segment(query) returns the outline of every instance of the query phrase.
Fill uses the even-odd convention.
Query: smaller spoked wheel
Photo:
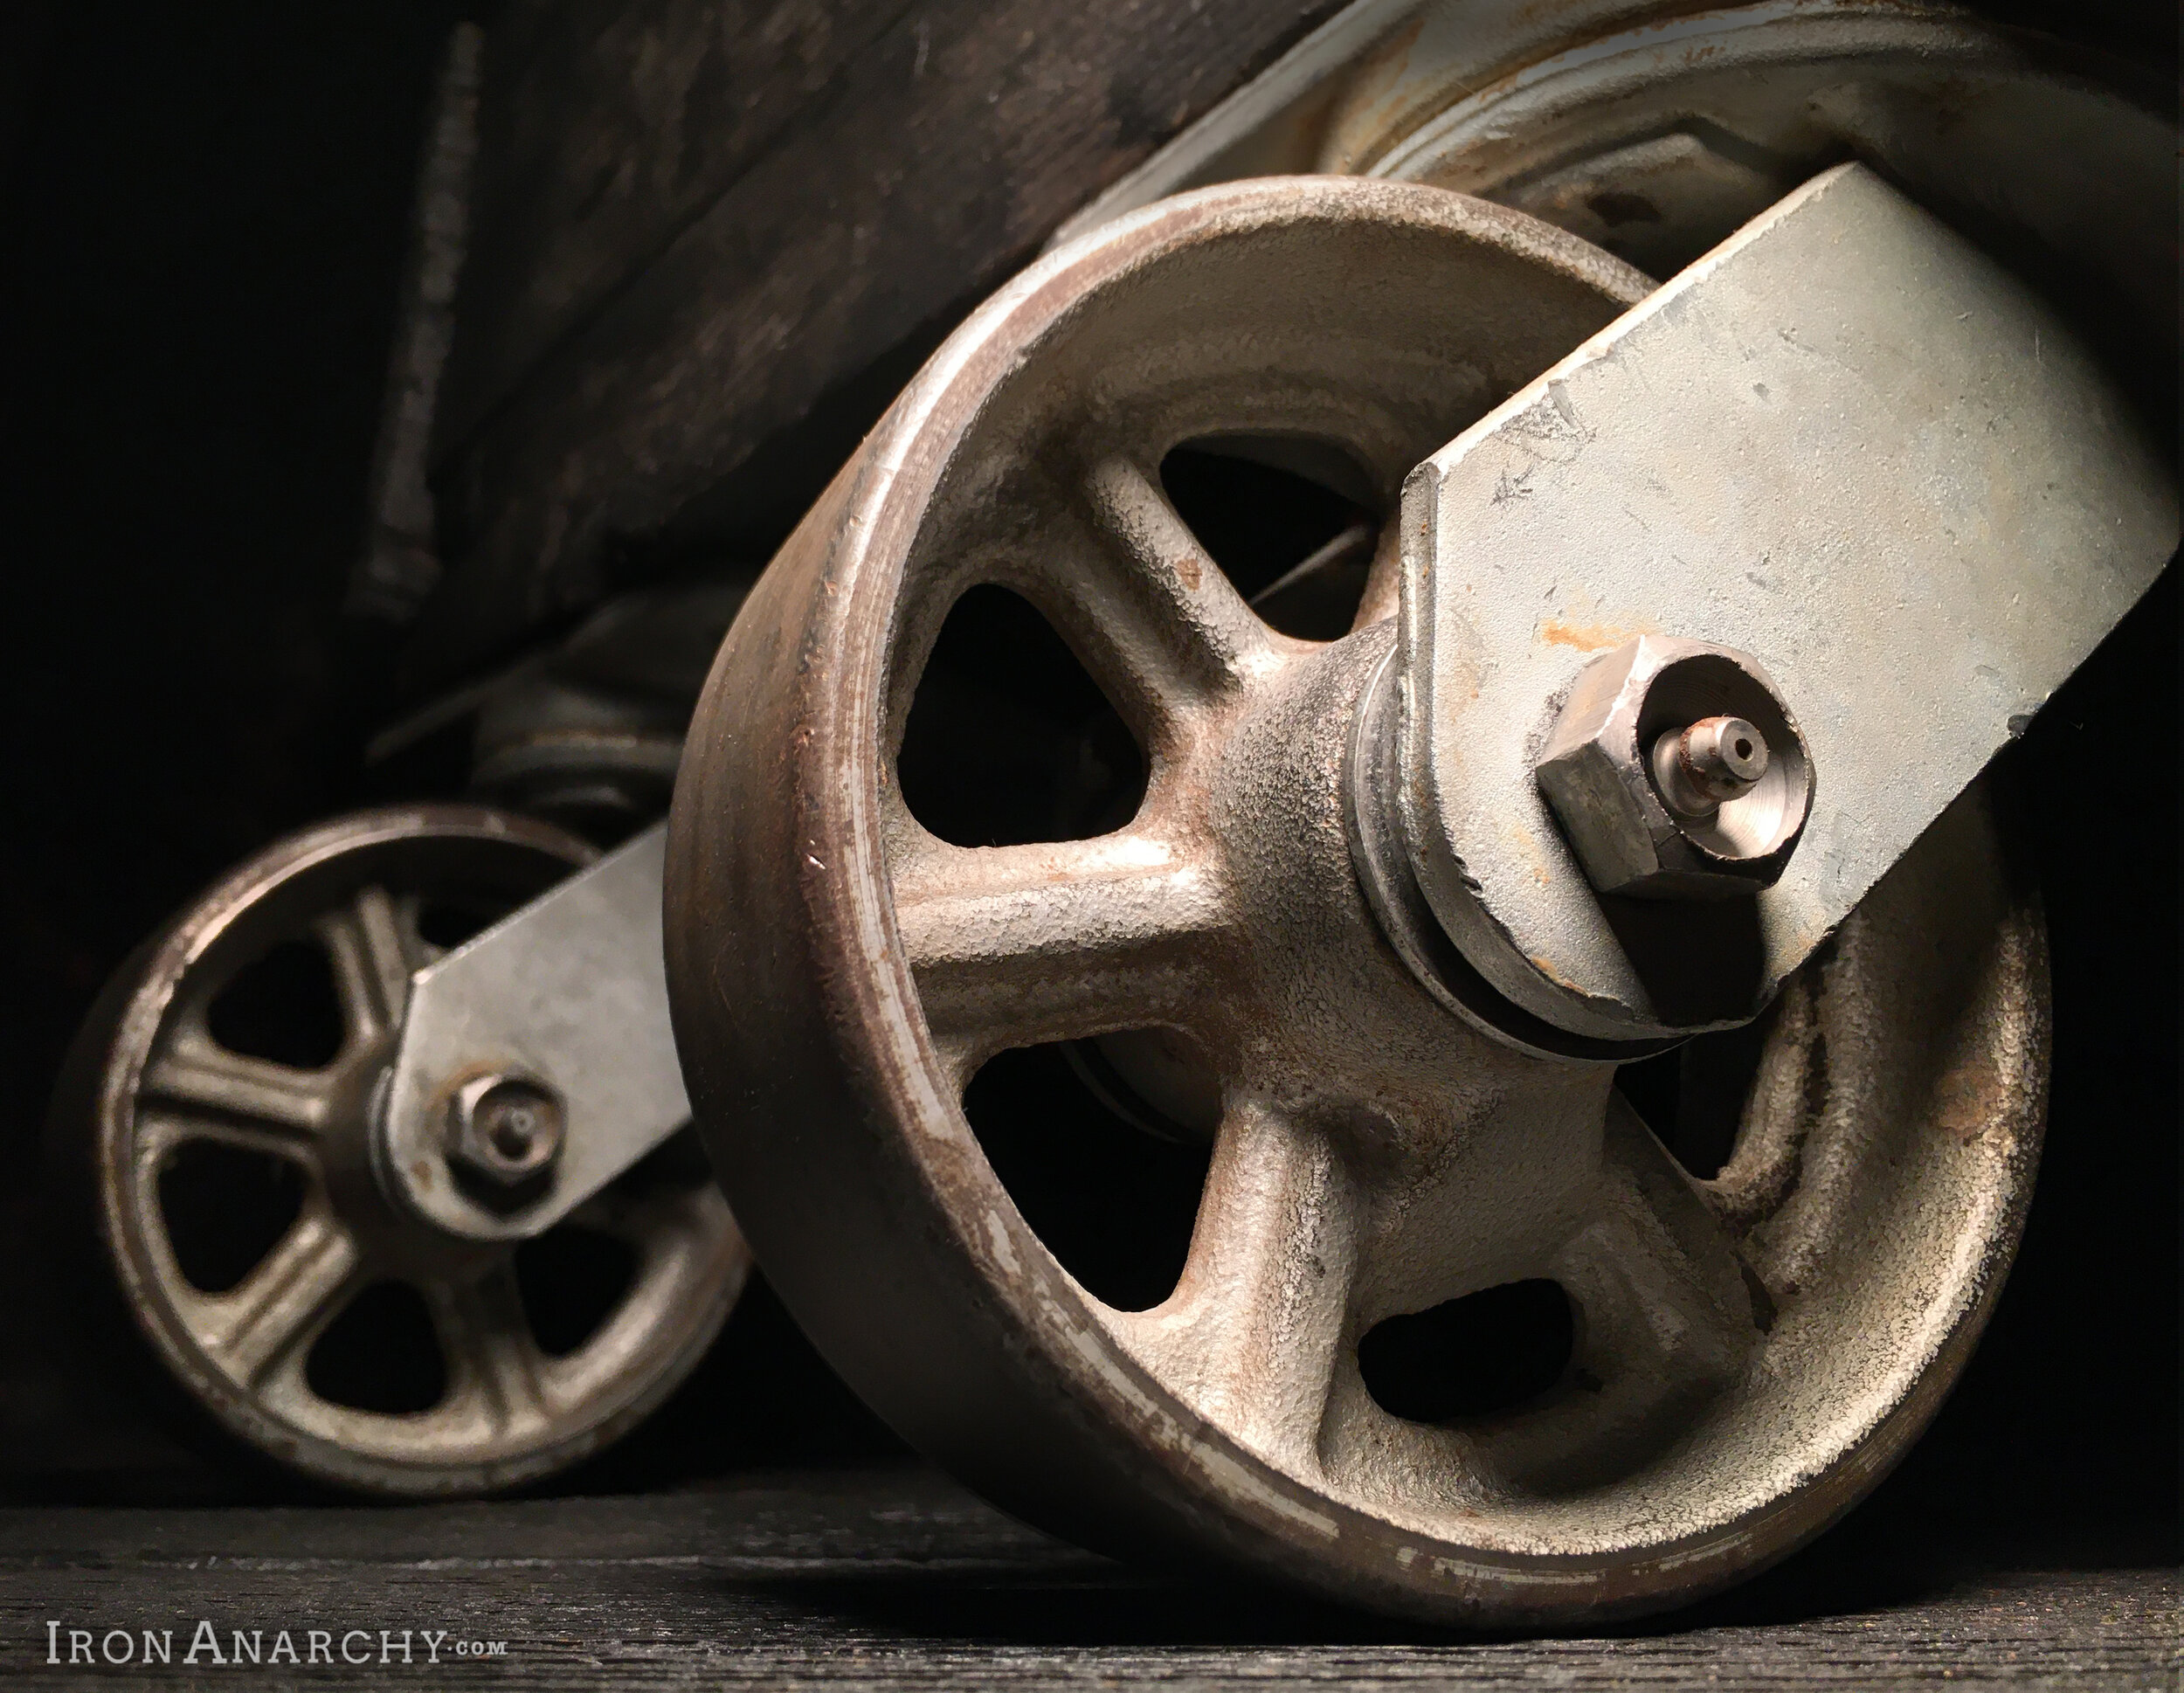
[[[55,1164],[73,1177],[104,1275],[154,1354],[198,1412],[254,1451],[324,1483],[384,1495],[445,1496],[502,1489],[543,1477],[611,1444],[658,1405],[701,1358],[740,1292],[750,1259],[700,1151],[686,1131],[539,1236],[511,1244],[460,1240],[389,1202],[370,1166],[371,1101],[392,1056],[412,974],[594,857],[581,840],[539,823],[472,806],[437,806],[363,812],[291,837],[238,867],[140,950],[110,985],[70,1057],[50,1124]]]

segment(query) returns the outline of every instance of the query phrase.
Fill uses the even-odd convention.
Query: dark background
[[[425,103],[456,4],[385,3],[365,7],[14,7],[0,27],[0,188],[10,257],[1,274],[0,483],[7,827],[0,836],[0,948],[9,985],[0,1026],[0,1148],[13,1218],[35,1197],[37,1130],[60,1051],[107,972],[158,922],[223,867],[286,830],[366,797],[359,747],[386,707],[384,640],[343,623],[339,604],[363,532],[365,478],[383,390]],[[2177,612],[2174,573],[2040,719],[2018,750],[2053,931],[2056,1040],[2049,1144],[2020,1262],[1985,1344],[1939,1425],[1848,1531],[1872,1546],[1994,1537],[2018,1546],[2167,1547],[2178,1510]],[[890,1450],[764,1296],[746,1302],[721,1351],[653,1431],[570,1484],[618,1487],[747,1464]],[[2113,0],[2095,7],[1992,6],[2174,72],[2174,8]]]

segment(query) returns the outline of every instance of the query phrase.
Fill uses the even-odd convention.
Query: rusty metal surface
[[[1649,1039],[1749,1018],[2136,603],[2171,557],[2179,535],[2175,484],[2161,446],[2069,326],[2031,290],[1861,166],[1818,176],[1423,463],[1405,490],[1401,821],[1427,898],[1474,966],[1531,1013],[1589,1039]],[[1819,779],[1805,836],[1773,885],[1720,910],[1701,943],[1688,914],[1614,910],[1594,895],[1534,777],[1557,710],[1592,659],[1641,634],[1701,640],[1755,655],[1809,742]]]
[[[513,905],[530,899],[593,856],[584,844],[547,826],[470,806],[362,812],[281,841],[229,874],[124,968],[75,1050],[58,1093],[49,1141],[57,1168],[74,1172],[94,1254],[157,1358],[201,1413],[255,1450],[327,1483],[375,1493],[446,1496],[512,1486],[563,1468],[611,1442],[657,1405],[702,1356],[743,1285],[749,1256],[716,1190],[706,1180],[594,1201],[581,1220],[632,1249],[636,1268],[625,1296],[574,1351],[549,1358],[532,1333],[508,1243],[462,1240],[390,1204],[370,1167],[370,1102],[391,1054],[414,971],[437,955],[422,914],[439,899]],[[194,1282],[177,1258],[162,1178],[179,1153],[205,1143],[271,1157],[301,1172],[303,1199],[292,1223],[232,1287],[210,1290]],[[436,1404],[403,1415],[374,1411],[324,1396],[306,1365],[315,1343],[368,1288],[391,1279],[422,1296],[445,1363],[446,1391]],[[340,1013],[340,1049],[326,1066],[311,1069],[236,1050],[216,1035],[209,1012],[225,985],[270,948],[313,939],[330,960]]]
[[[1720,1586],[1817,1532],[1865,1490],[1930,1417],[1980,1330],[2018,1233],[2039,1134],[2047,1040],[2041,928],[1975,790],[1868,899],[1773,1025],[1737,1155],[1715,1182],[1690,1179],[1611,1092],[1606,1066],[1524,1054],[1458,1015],[1389,948],[1354,874],[1343,776],[1358,696],[1390,645],[1385,622],[1326,646],[1288,639],[1260,624],[1174,513],[1151,470],[1176,441],[1254,427],[1339,444],[1387,496],[1412,461],[1642,292],[1643,280],[1545,227],[1463,198],[1323,178],[1265,182],[1181,197],[1051,257],[993,300],[934,358],[774,563],[723,649],[694,724],[671,824],[667,934],[672,1004],[700,1125],[771,1279],[832,1363],[904,1434],[1012,1511],[1097,1545],[1178,1557],[1214,1551],[1346,1600],[1442,1620],[1563,1622],[1651,1608]],[[1065,1272],[1013,1205],[965,1122],[961,1090],[983,1058],[1020,1043],[1151,1026],[1184,1036],[1218,1075],[1224,1109],[1187,1265],[1171,1297],[1143,1313],[1102,1305]],[[1008,584],[1039,604],[1138,734],[1151,768],[1144,804],[1121,832],[1084,841],[964,849],[927,835],[900,796],[891,764],[924,654],[955,597],[979,581]],[[1379,1408],[1358,1375],[1357,1339],[1378,1320],[1531,1275],[1557,1279],[1583,1310],[1579,1368],[1532,1407],[1483,1425],[1409,1422]]]

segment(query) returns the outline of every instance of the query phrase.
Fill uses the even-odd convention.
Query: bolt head
[[[1697,641],[1648,635],[1601,656],[1579,674],[1535,765],[1536,780],[1588,879],[1600,894],[1666,899],[1711,898],[1755,892],[1780,878],[1809,814],[1815,775],[1804,737],[1764,669],[1746,653]]]
[[[558,1159],[564,1138],[563,1110],[558,1097],[543,1084],[522,1076],[492,1073],[472,1078],[457,1088],[449,1102],[446,1148],[451,1164],[487,1187],[509,1192],[532,1187]]]

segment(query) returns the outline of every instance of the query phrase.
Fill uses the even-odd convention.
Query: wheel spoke
[[[1611,1088],[1611,1073],[1588,1067],[1504,1088],[1484,1105],[1440,1125],[1406,1124],[1406,1140],[1438,1151],[1390,1176],[1385,1160],[1360,1245],[1349,1331],[1361,1344],[1378,1323],[1515,1282],[1552,1280],[1574,1308],[1574,1347],[1558,1385],[1533,1385],[1535,1397],[1480,1412],[1455,1410],[1456,1427],[1439,1426],[1425,1401],[1381,1405],[1362,1372],[1339,1378],[1317,1449],[1324,1473],[1377,1498],[1436,1499],[1451,1510],[1475,1509],[1497,1488],[1561,1489],[1577,1476],[1612,1474],[1628,1452],[1669,1441],[1744,1365],[1758,1337],[1731,1239],[1700,1193]],[[1443,1335],[1469,1334],[1479,1354],[1409,1354],[1429,1372],[1455,1365],[1450,1385],[1489,1385],[1545,1337],[1535,1330],[1498,1340],[1459,1323]]]
[[[1414,1313],[1497,1285],[1539,1275],[1546,1260],[1598,1211],[1603,1126],[1613,1074],[1597,1068],[1530,1067],[1508,1070],[1487,1086],[1480,1075],[1406,1076],[1400,1095],[1413,1102],[1402,1121],[1368,1134],[1362,1156],[1370,1160],[1377,1178],[1360,1242],[1356,1317],[1361,1330],[1387,1317]]]
[[[1333,1380],[1354,1272],[1358,1194],[1328,1136],[1255,1102],[1232,1112],[1220,1128],[1184,1275],[1170,1300],[1152,1312],[1120,1316],[1116,1332],[1154,1374],[1203,1417],[1261,1455],[1291,1470],[1309,1467]]]
[[[983,849],[954,848],[927,838],[896,855],[895,897],[900,928],[934,1038],[962,1062],[973,1062],[1006,1047],[1068,1039],[1185,1018],[1210,986],[1209,946],[1227,923],[1225,891],[1216,873],[1156,840],[1123,833],[1086,841]]]
[[[151,1194],[167,1161],[179,1147],[192,1143],[211,1143],[314,1169],[317,1164],[311,1144],[291,1130],[249,1122],[179,1114],[153,1107],[139,1112],[131,1153],[137,1179],[147,1194]]]
[[[425,895],[411,892],[394,899],[393,907],[399,943],[412,971],[425,967],[445,956],[449,949],[425,939],[420,927],[426,903]]]
[[[273,1372],[298,1345],[319,1331],[355,1285],[362,1256],[354,1238],[329,1213],[308,1209],[273,1252],[234,1290],[198,1303],[200,1337],[207,1351],[237,1379],[253,1384]]]
[[[548,1365],[530,1331],[511,1262],[503,1262],[471,1284],[442,1286],[434,1290],[434,1317],[453,1378],[449,1399],[467,1401],[500,1434],[545,1422],[549,1416],[543,1386]]]
[[[392,901],[384,888],[373,885],[360,891],[348,908],[331,912],[320,918],[315,927],[329,954],[346,1026],[353,1040],[368,1040],[397,1026],[406,1005],[411,972],[424,960],[413,956]]]
[[[141,1096],[276,1130],[287,1136],[314,1137],[327,1128],[332,1108],[332,1079],[327,1073],[307,1071],[237,1054],[218,1045],[199,1028],[186,1020],[145,1071]]]
[[[1165,717],[1225,698],[1279,665],[1278,639],[1250,609],[1150,475],[1129,459],[1116,456],[1094,466],[1084,487],[1093,529],[1073,547],[1065,537],[1047,565],[1048,591],[1061,597],[1073,635],[1092,667]]]
[[[1626,1418],[1672,1417],[1738,1377],[1773,1320],[1773,1300],[1740,1257],[1730,1229],[1656,1138],[1616,1095],[1609,1111],[1600,1203],[1593,1219],[1558,1254],[1553,1272],[1584,1313],[1583,1366]]]
[[[720,1288],[722,1275],[732,1276],[723,1303],[739,1289],[748,1257],[718,1186],[708,1181],[695,1186],[658,1189],[632,1195],[607,1190],[573,1211],[569,1220],[621,1240],[637,1254],[633,1276],[614,1308],[573,1352],[549,1361],[543,1379],[549,1395],[580,1393],[601,1372],[625,1370],[628,1348],[653,1334],[679,1328],[702,1317],[702,1308],[693,1309],[690,1298]]]

